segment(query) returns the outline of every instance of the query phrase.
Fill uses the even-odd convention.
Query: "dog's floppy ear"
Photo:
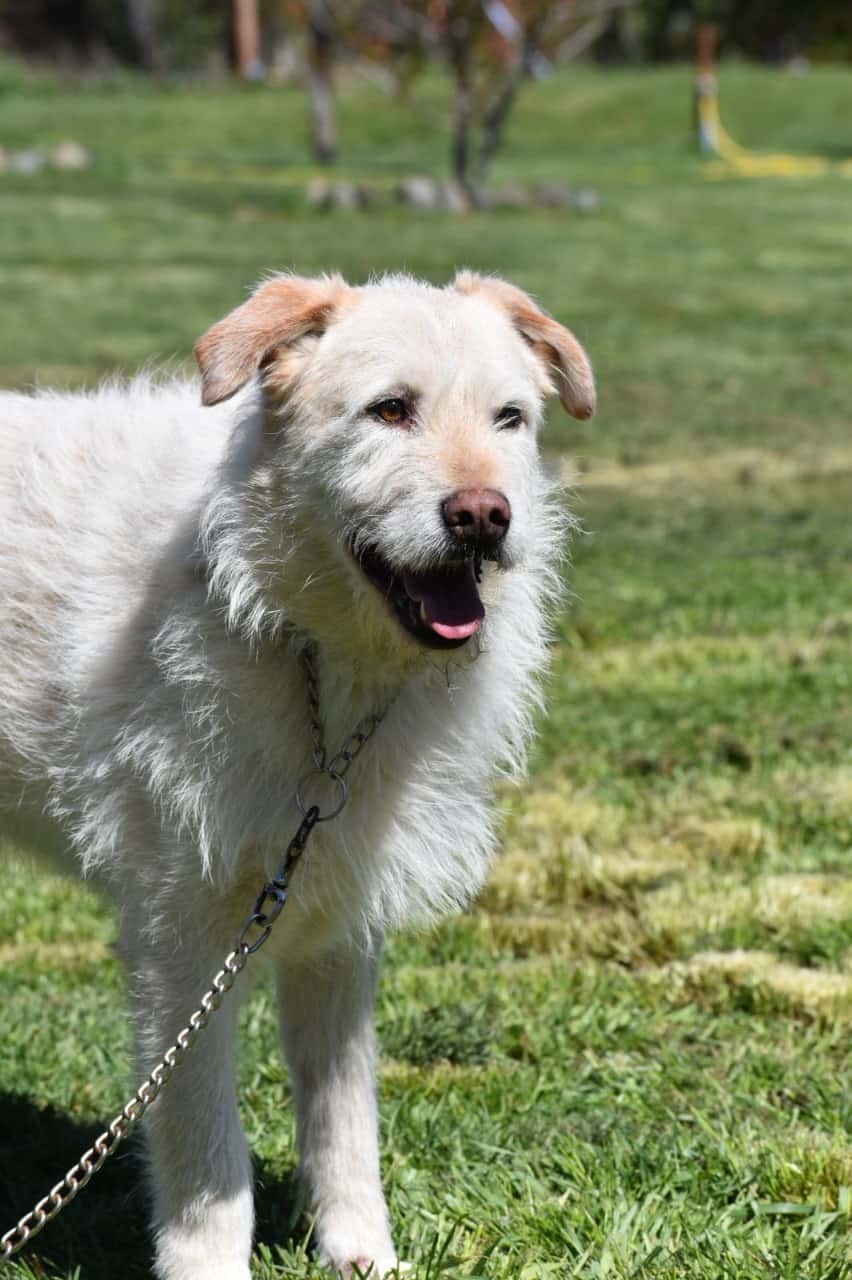
[[[456,276],[453,287],[461,293],[478,295],[507,312],[513,324],[528,343],[551,375],[561,402],[567,413],[581,420],[589,419],[595,411],[596,396],[593,372],[587,355],[571,331],[543,312],[529,296],[520,289],[497,277],[482,276],[465,271]]]
[[[312,279],[284,275],[273,278],[260,285],[247,301],[210,328],[196,343],[194,350],[202,379],[202,404],[210,406],[230,398],[280,350],[311,334],[319,335],[325,330],[351,291],[341,276],[334,276]]]

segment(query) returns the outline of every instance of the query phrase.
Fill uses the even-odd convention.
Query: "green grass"
[[[379,999],[384,1170],[399,1246],[425,1280],[444,1275],[509,1280],[848,1280],[852,1275],[852,940],[850,703],[852,619],[852,446],[848,428],[850,179],[711,180],[690,148],[688,71],[570,72],[526,91],[499,164],[498,179],[574,181],[601,190],[599,214],[415,215],[389,204],[368,214],[310,216],[300,192],[308,177],[303,101],[294,90],[158,88],[125,81],[75,89],[0,71],[1,143],[21,147],[75,136],[94,150],[94,168],[75,175],[0,176],[0,383],[80,383],[154,359],[186,360],[193,339],[266,268],[340,269],[353,277],[400,267],[443,281],[458,264],[507,273],[575,327],[595,357],[602,411],[589,427],[552,419],[545,440],[553,465],[578,476],[575,502],[586,531],[573,546],[572,605],[561,622],[549,703],[528,784],[505,795],[504,852],[476,909],[430,935],[392,941]],[[128,1082],[126,1009],[109,912],[86,893],[16,867],[0,889],[0,1230],[46,1191],[123,1100]],[[270,990],[263,985],[245,1010],[240,1099],[260,1178],[258,1280],[312,1275],[295,1187],[292,1107],[277,1048]],[[132,1147],[6,1272],[12,1280],[101,1280],[150,1274],[139,1161]],[[852,151],[852,80],[831,69],[799,77],[736,66],[722,74],[722,109],[729,132],[749,147],[843,156]],[[342,116],[344,172],[384,181],[446,165],[445,105],[439,80],[426,81],[411,106],[390,105],[374,87],[348,86]]]

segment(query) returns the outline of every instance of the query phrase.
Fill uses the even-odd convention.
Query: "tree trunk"
[[[451,141],[451,167],[453,178],[473,205],[478,206],[480,201],[471,176],[472,136],[475,124],[476,107],[473,78],[472,58],[475,27],[466,5],[448,8],[446,39],[449,59],[455,82],[455,95]]]
[[[156,73],[163,69],[164,59],[158,31],[159,0],[126,0],[127,21],[140,64],[147,71]]]
[[[456,86],[456,90],[451,147],[452,172],[456,181],[467,189],[470,179],[471,133],[474,114],[473,94],[470,85],[464,81],[459,81]]]
[[[333,75],[335,44],[334,18],[330,0],[310,0],[309,15],[308,83],[310,98],[311,139],[314,156],[318,163],[329,166],[336,160],[337,144],[333,86]]]
[[[541,5],[538,11],[530,16],[524,28],[516,61],[509,71],[503,84],[493,98],[483,116],[481,141],[477,161],[477,182],[481,188],[485,184],[495,155],[502,143],[506,124],[519,90],[533,63],[548,17],[548,5]]]
[[[238,72],[244,79],[253,80],[260,79],[264,71],[260,50],[260,29],[257,0],[233,0],[233,13],[235,52]]]
[[[518,64],[512,71],[490,104],[483,117],[481,138],[476,167],[476,181],[480,188],[486,183],[495,154],[502,143],[506,122],[525,74],[524,64]]]

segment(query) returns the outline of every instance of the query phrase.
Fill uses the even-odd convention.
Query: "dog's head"
[[[392,650],[456,649],[481,629],[495,567],[512,570],[539,554],[546,517],[536,441],[545,395],[557,392],[567,413],[584,420],[594,412],[594,382],[587,357],[572,333],[540,310],[526,294],[502,280],[464,272],[443,290],[400,276],[356,289],[337,277],[310,280],[282,275],[261,285],[247,302],[210,329],[196,345],[205,405],[225,401],[259,373],[266,403],[265,442],[249,487],[254,526],[251,539],[274,587],[275,547],[287,546],[286,590],[291,616],[315,630],[352,627]]]

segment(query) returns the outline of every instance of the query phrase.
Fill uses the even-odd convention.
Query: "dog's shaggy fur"
[[[79,867],[115,900],[133,998],[140,1077],[145,1075],[194,1007],[298,823],[294,785],[310,769],[309,707],[297,653],[309,638],[317,648],[326,741],[334,748],[365,714],[390,701],[387,717],[350,772],[351,800],[339,819],[318,826],[293,882],[291,903],[264,951],[279,975],[282,1041],[293,1079],[302,1161],[321,1259],[343,1272],[354,1259],[383,1271],[396,1263],[379,1179],[371,1008],[382,933],[409,920],[425,920],[467,902],[482,881],[492,849],[491,779],[521,765],[546,657],[546,616],[555,587],[562,515],[540,467],[535,440],[544,395],[556,389],[569,413],[589,417],[595,394],[588,361],[573,336],[506,282],[463,274],[444,290],[398,276],[354,289],[339,279],[272,278],[196,346],[203,386],[145,378],[83,394],[0,395],[0,798],[6,831],[16,843]],[[252,1228],[251,1166],[234,1099],[234,996],[149,1114],[148,1130],[160,1280],[248,1280]],[[448,495],[485,490],[511,505],[511,525],[482,563],[483,625],[470,557],[461,561],[444,513]],[[448,572],[464,598],[449,607],[450,625],[434,625],[424,583]],[[404,617],[364,569],[378,559],[404,606]],[[419,621],[410,610],[426,594]]]

